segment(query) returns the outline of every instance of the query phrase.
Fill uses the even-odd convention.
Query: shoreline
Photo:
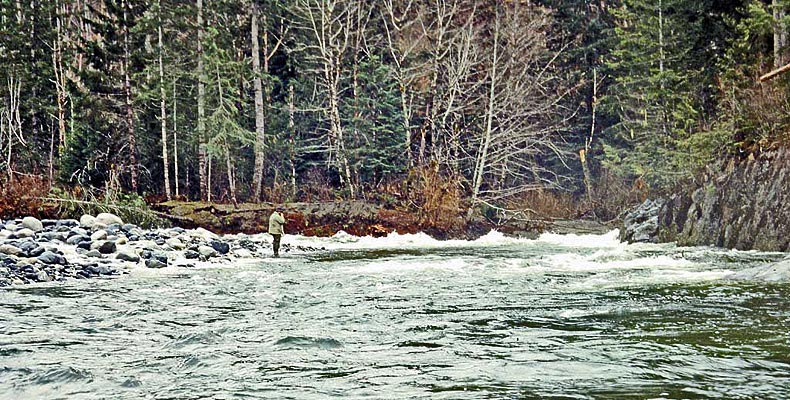
[[[231,232],[222,235],[202,227],[188,229],[181,227],[146,229],[125,222],[114,214],[102,213],[96,216],[84,215],[79,219],[41,219],[27,217],[0,221],[0,287],[76,279],[109,278],[124,275],[137,268],[160,269],[168,267],[193,268],[199,265],[245,261],[254,262],[273,257],[272,240],[263,229],[255,233]],[[609,232],[611,227],[584,221],[559,221],[552,231],[559,234],[599,234]],[[357,237],[383,237],[392,233],[407,234],[423,233],[439,241],[448,240],[446,234],[444,238],[436,238],[428,232],[407,229],[403,232],[394,228],[377,230],[372,234],[362,235],[341,229],[319,237],[330,237],[341,231]],[[320,251],[325,249],[286,242],[281,247],[282,253]],[[547,230],[513,231],[515,230],[498,231],[505,236],[534,239]],[[318,237],[295,229],[290,229],[286,234]],[[473,238],[463,235],[456,240],[469,240],[479,238],[481,234]],[[299,222],[309,226],[309,221],[300,218]],[[380,222],[370,226],[381,227]]]
[[[31,217],[0,222],[0,287],[76,279],[109,278],[124,275],[137,268],[158,269],[169,267],[193,268],[200,264],[247,260],[252,261],[272,257],[271,240],[262,235],[254,237],[246,235],[218,235],[208,230],[200,228],[190,230],[178,227],[147,230],[131,224],[126,224],[114,214],[103,213],[96,216],[85,215],[78,221],[73,219],[53,220],[41,220]],[[280,250],[285,253],[296,251],[320,251],[318,249],[284,243]]]

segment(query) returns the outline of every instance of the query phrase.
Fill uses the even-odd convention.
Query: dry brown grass
[[[578,203],[570,193],[547,190],[533,190],[525,193],[518,198],[510,201],[505,207],[511,210],[524,210],[530,218],[545,219],[568,219],[577,217],[580,213],[580,208]]]

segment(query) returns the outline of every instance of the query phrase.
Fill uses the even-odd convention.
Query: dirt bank
[[[424,232],[438,239],[474,239],[494,229],[516,236],[533,237],[545,231],[561,233],[605,233],[613,228],[589,221],[546,220],[512,221],[501,224],[480,218],[468,221],[459,215],[456,223],[445,226],[434,226],[422,222],[417,213],[390,209],[363,201],[337,201],[316,203],[288,203],[283,206],[285,218],[289,221],[286,227],[287,233],[309,236],[330,236],[342,230],[356,236],[384,236],[394,231],[401,233],[411,233]],[[251,204],[221,204],[171,201],[152,205],[154,209],[167,215],[175,225],[188,229],[200,227],[219,233],[264,233],[268,227],[268,218],[275,206],[271,203]]]

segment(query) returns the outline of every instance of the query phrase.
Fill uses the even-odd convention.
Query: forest
[[[605,219],[615,218],[625,205],[691,182],[722,159],[745,156],[786,143],[790,112],[787,77],[759,81],[759,77],[788,63],[788,0],[175,0],[0,0],[0,190],[8,213],[22,206],[11,200],[23,196],[165,200],[174,199],[225,203],[317,201],[356,199],[422,209],[449,207],[460,216],[493,210],[531,210],[539,214],[548,204]]]

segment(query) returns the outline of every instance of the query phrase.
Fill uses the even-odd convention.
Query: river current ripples
[[[730,273],[782,258],[781,254],[651,245],[619,245],[614,233],[601,236],[543,236],[537,240],[514,240],[493,233],[475,242],[437,242],[421,234],[375,239],[340,236],[324,239],[287,237],[283,240],[327,248],[322,251],[235,265],[216,265],[190,269],[142,270],[117,279],[31,285],[0,290],[0,398],[5,399],[323,399],[327,398],[362,399],[686,399],[790,399],[790,285],[727,280]]]

